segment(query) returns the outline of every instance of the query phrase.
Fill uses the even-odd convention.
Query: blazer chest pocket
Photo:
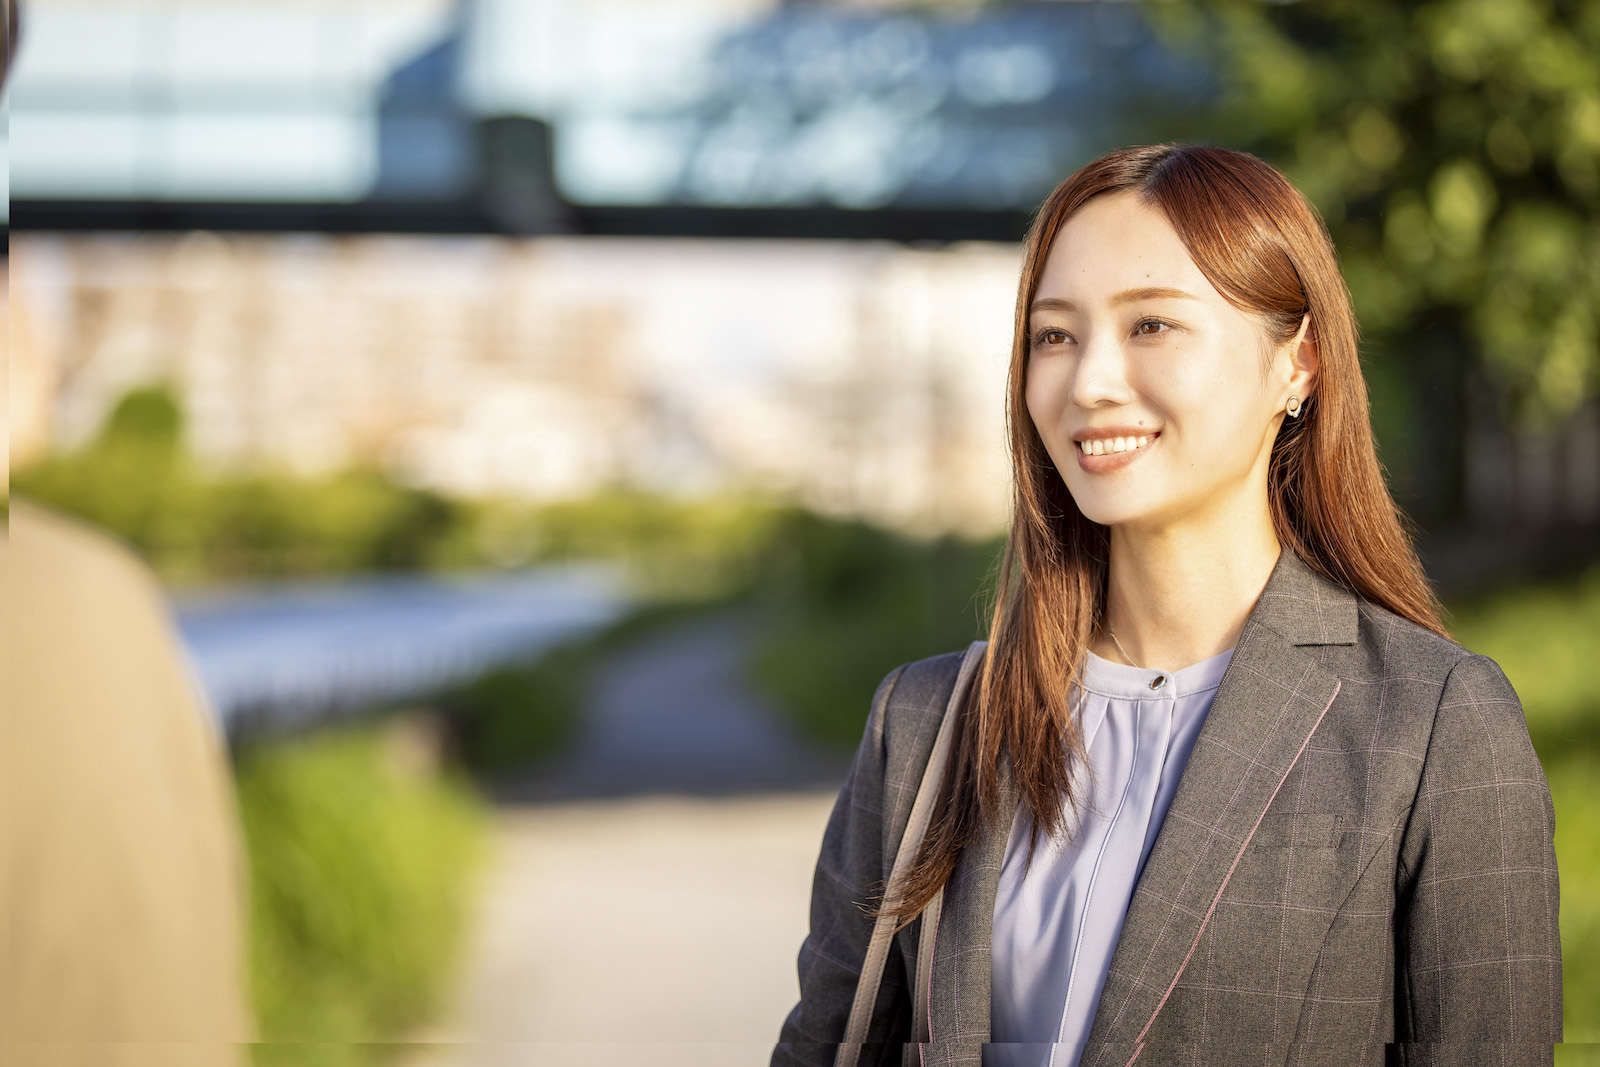
[[[1225,899],[1253,902],[1257,905],[1293,905],[1319,911],[1333,904],[1347,893],[1355,855],[1340,846],[1343,818],[1336,814],[1270,814],[1260,823],[1232,877]]]
[[[1250,849],[1271,849],[1298,848],[1302,849],[1333,848],[1339,845],[1343,819],[1342,815],[1326,813],[1269,813],[1262,820],[1250,840]]]

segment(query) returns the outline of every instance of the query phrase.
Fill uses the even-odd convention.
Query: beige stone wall
[[[214,467],[283,466],[306,472],[366,463],[451,492],[556,499],[619,483],[683,492],[749,486],[785,492],[815,506],[922,529],[992,530],[1003,520],[1007,490],[1002,408],[1018,257],[1013,247],[978,244],[922,251],[889,244],[626,239],[281,235],[13,235],[15,322],[27,322],[26,357],[13,356],[13,446],[19,458],[81,445],[127,387],[167,381],[184,400],[193,452]]]

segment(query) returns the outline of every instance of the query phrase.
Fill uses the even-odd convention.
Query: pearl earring
[[[1300,399],[1296,396],[1291,395],[1287,403],[1286,410],[1287,414],[1293,418],[1298,418],[1302,410],[1302,405]]]

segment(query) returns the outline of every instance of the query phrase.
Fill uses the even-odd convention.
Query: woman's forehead
[[[1131,191],[1098,195],[1076,211],[1061,227],[1049,249],[1035,294],[1036,300],[1048,298],[1078,306],[1107,302],[1130,292],[1141,292],[1151,298],[1156,291],[1173,291],[1206,301],[1223,299],[1194,262],[1182,240],[1163,212]]]

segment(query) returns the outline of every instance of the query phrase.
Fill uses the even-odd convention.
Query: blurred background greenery
[[[413,737],[419,720],[397,719],[380,728],[330,730],[298,740],[250,746],[237,759],[238,803],[248,846],[250,873],[250,978],[260,1035],[257,1062],[332,1066],[382,1061],[381,1038],[403,1036],[438,1009],[470,918],[470,895],[487,840],[483,802],[455,775],[439,776],[425,739]]]
[[[1191,0],[1135,5],[940,2],[894,5],[776,4],[715,57],[799,25],[875,29],[872,19],[913,19],[953,49],[1066,21],[1093,82],[1113,76],[1093,63],[1126,47],[1130,12],[1169,53],[1115,108],[1035,94],[1020,52],[993,69],[957,60],[979,126],[1016,130],[1047,164],[1006,196],[958,203],[906,188],[862,199],[673,187],[654,207],[596,204],[549,157],[559,113],[535,117],[533,148],[504,149],[504,116],[482,124],[483,204],[555,195],[538,225],[452,200],[390,202],[370,218],[332,197],[321,215],[220,212],[205,196],[170,195],[166,217],[127,193],[63,199],[21,186],[16,292],[56,293],[32,315],[40,358],[39,408],[59,416],[18,452],[11,488],[119,534],[178,591],[306,577],[511,570],[601,560],[625,574],[637,599],[622,620],[445,686],[281,731],[231,738],[252,874],[252,970],[263,1063],[379,1063],[436,1015],[458,963],[500,781],[562,758],[618,652],[699,618],[734,612],[751,635],[744,670],[802,738],[843,751],[856,742],[875,683],[897,663],[958,648],[980,634],[1003,518],[1003,484],[982,472],[946,484],[967,453],[998,454],[998,390],[1010,293],[976,333],[904,343],[905,322],[941,313],[993,276],[1014,279],[1013,245],[985,260],[960,240],[1014,241],[1032,204],[1069,168],[1114,145],[1175,137],[1250,149],[1285,169],[1327,218],[1356,303],[1380,452],[1463,644],[1498,660],[1519,692],[1556,802],[1569,1041],[1599,1040],[1600,872],[1600,698],[1588,675],[1600,637],[1600,3],[1560,0],[1297,3]],[[511,367],[504,388],[538,376],[626,398],[622,418],[601,403],[574,438],[640,454],[556,491],[524,493],[441,476],[377,446],[308,465],[289,453],[290,420],[267,421],[262,448],[242,459],[209,444],[237,420],[198,402],[215,366],[173,356],[116,362],[153,318],[115,318],[121,293],[138,308],[218,305],[228,270],[252,299],[271,289],[248,241],[188,232],[172,252],[181,283],[161,290],[139,273],[106,281],[128,248],[66,233],[110,218],[132,234],[165,217],[173,231],[306,229],[456,231],[510,238],[564,231],[523,257],[567,264],[515,294],[490,288],[483,304],[536,323],[507,343],[509,318],[454,334],[407,327],[374,343],[373,394],[415,377],[432,396],[496,359]],[[873,288],[814,344],[850,364],[833,379],[809,366],[770,375],[787,406],[761,407],[748,421],[779,429],[786,468],[743,438],[715,436],[746,413],[746,395],[715,393],[698,414],[657,377],[712,395],[772,338],[805,334],[795,317],[739,319],[743,278],[811,255],[785,243],[714,278],[707,311],[722,360],[700,376],[668,345],[631,365],[616,355],[630,315],[653,345],[665,329],[637,309],[584,304],[560,288],[586,240],[616,233],[898,239],[900,276],[951,269],[951,287],[912,291],[915,315]],[[295,403],[309,411],[355,359],[346,318],[315,319],[316,297],[294,288],[286,317],[323,323],[272,351],[313,353]],[[928,463],[928,497],[905,506],[856,473]],[[737,477],[656,478],[687,439],[723,457]],[[377,322],[450,298],[449,287],[425,280],[406,297],[344,310]],[[447,50],[424,51],[384,84],[385,108],[419,88]],[[623,291],[647,254],[630,245],[597,268],[605,287]],[[658,289],[699,259],[726,253],[687,242],[669,249]],[[737,102],[695,104],[694,121],[760,123]],[[265,305],[238,302],[240,351],[264,336]],[[962,400],[991,404],[994,422],[956,439]],[[405,263],[469,260],[461,245],[437,244]],[[184,313],[162,344],[204,334],[204,315]],[[565,408],[530,406],[507,421],[558,424]],[[549,334],[552,354],[520,365],[522,338]],[[1052,124],[1093,112],[1115,118],[1065,134]],[[507,186],[493,167],[530,158],[532,169]],[[84,264],[80,283],[48,289],[70,260]],[[255,364],[246,394],[270,392],[271,374]],[[712,83],[739,97],[742,84],[721,65]],[[889,267],[846,284],[888,288]],[[445,352],[443,372],[404,353]],[[205,357],[230,367],[245,358],[225,347]],[[1013,110],[988,123],[981,96]],[[69,309],[49,342],[51,301]],[[657,438],[630,438],[641,426],[678,428]],[[835,144],[845,170],[873,170]],[[22,91],[23,118],[49,110]],[[290,238],[285,261],[311,254]],[[326,262],[359,258],[340,244]],[[480,410],[475,396],[442,404]]]
[[[1469,425],[1484,412],[1523,428],[1560,426],[1600,385],[1600,12],[1593,3],[1481,0],[1396,4],[1373,0],[1332,4],[1265,4],[1238,0],[1151,5],[1156,24],[1180,47],[1201,49],[1225,78],[1219,107],[1191,131],[1206,140],[1252,150],[1283,168],[1321,210],[1335,238],[1366,340],[1364,352],[1385,459],[1412,514],[1430,526],[1467,512]]]

